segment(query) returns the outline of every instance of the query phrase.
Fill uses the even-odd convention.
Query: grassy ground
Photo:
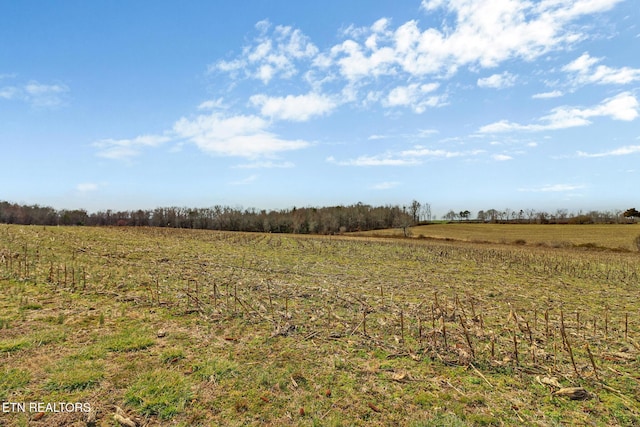
[[[640,233],[640,224],[623,224],[565,225],[509,224],[483,224],[462,222],[460,223],[443,223],[413,227],[409,229],[412,237],[425,237],[429,238],[458,240],[470,242],[485,242],[557,247],[579,246],[590,248],[606,248],[616,250],[635,251],[639,250],[634,240]],[[404,235],[400,228],[365,232],[351,233],[355,235],[388,237],[393,236],[399,237]]]
[[[323,425],[407,425],[411,426],[520,425],[632,425],[640,423],[640,303],[638,296],[640,265],[637,253],[526,246],[508,246],[414,239],[402,240],[252,234],[141,228],[0,227],[0,402],[85,403],[92,412],[0,411],[0,426],[40,425],[119,426],[114,416],[142,425]]]

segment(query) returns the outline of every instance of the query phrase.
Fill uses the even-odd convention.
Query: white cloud
[[[405,86],[398,86],[391,90],[386,98],[383,102],[384,105],[391,107],[406,106],[411,107],[414,112],[419,114],[424,112],[427,107],[435,107],[441,105],[443,100],[443,96],[425,96],[440,87],[438,83],[420,84],[416,83]]]
[[[371,186],[371,189],[378,190],[386,190],[398,187],[400,183],[396,181],[385,181],[387,182],[383,182],[375,184]]]
[[[553,91],[540,93],[539,93],[532,95],[533,100],[534,99],[548,99],[555,98],[563,96],[563,92],[556,90]]]
[[[257,34],[235,58],[217,62],[209,67],[211,71],[228,73],[234,78],[252,78],[267,84],[277,79],[290,79],[297,75],[319,96],[330,99],[340,99],[340,103],[354,103],[364,107],[376,102],[391,108],[405,106],[420,114],[430,107],[443,105],[446,96],[426,95],[430,80],[451,78],[462,66],[475,71],[492,68],[513,60],[531,61],[549,52],[566,49],[591,36],[584,25],[572,25],[586,15],[607,11],[623,0],[547,0],[535,2],[520,0],[453,0],[422,0],[422,9],[428,14],[437,14],[442,25],[435,27],[421,27],[419,20],[409,20],[394,28],[388,18],[383,18],[366,27],[349,26],[341,33],[342,40],[321,50],[301,30],[286,26],[274,26],[266,20],[256,24]],[[482,87],[504,88],[515,85],[516,77],[508,71],[479,79],[477,84]],[[261,95],[282,105],[284,98],[268,94]],[[262,107],[268,109],[266,98],[253,98]],[[560,95],[554,91],[534,97],[545,98]],[[274,106],[277,115],[285,111],[284,107]],[[322,95],[330,87],[334,94]]]
[[[27,103],[36,108],[53,108],[61,106],[66,102],[67,95],[70,90],[65,84],[43,84],[36,81],[31,81],[23,85],[19,85],[7,86],[0,88],[0,98],[8,100],[19,100]]]
[[[81,183],[76,186],[76,188],[79,192],[84,193],[90,192],[98,190],[99,186],[98,184],[92,183]]]
[[[414,133],[385,134],[375,134],[371,135],[366,139],[371,140],[378,140],[394,138],[399,138],[411,140],[431,138],[434,135],[439,133],[439,131],[435,129],[419,129]]]
[[[337,107],[337,102],[326,96],[314,93],[296,96],[290,95],[283,97],[271,97],[261,94],[251,96],[250,101],[253,105],[259,107],[262,115],[275,119],[297,121],[306,121],[315,116],[327,114]]]
[[[477,80],[477,85],[482,88],[491,88],[500,89],[514,86],[516,80],[516,76],[508,72],[504,72],[500,74],[494,74],[490,76],[485,78],[481,78]]]
[[[605,100],[597,107],[583,112],[586,117],[597,116],[609,116],[616,120],[631,121],[637,118],[639,114],[638,110],[639,104],[635,96],[628,92],[624,92],[620,94]]]
[[[439,131],[435,129],[419,129],[417,135],[415,135],[415,137],[422,138],[427,138],[432,136],[432,135],[440,133],[439,132]]]
[[[496,155],[492,155],[492,158],[497,161],[506,161],[514,159],[511,156],[503,154],[494,154]]]
[[[342,166],[407,166],[419,164],[419,162],[415,159],[409,159],[395,158],[387,156],[368,156],[364,155],[357,158],[344,161],[338,161],[332,156],[328,157],[326,161]]]
[[[465,0],[450,1],[434,0],[424,0],[421,7],[429,14],[440,8],[454,18],[451,23],[443,24],[442,30],[435,28],[419,29],[417,20],[408,21],[392,32],[388,31],[389,37],[377,37],[375,45],[363,46],[350,39],[332,52],[338,59],[342,74],[349,78],[395,73],[402,71],[414,76],[431,74],[452,75],[462,66],[494,67],[507,60],[515,58],[530,60],[559,47],[570,45],[588,36],[567,24],[581,16],[608,10],[623,0],[567,0],[532,2],[516,0],[493,0],[489,1]]]
[[[265,161],[257,161],[252,163],[240,164],[232,167],[234,168],[243,169],[276,168],[292,168],[295,166],[294,163],[287,161],[283,162]]]
[[[267,21],[259,21],[256,26],[260,33],[251,46],[244,46],[242,54],[239,58],[229,61],[220,61],[208,67],[210,72],[221,71],[236,74],[242,71],[242,76],[260,80],[267,85],[274,77],[289,79],[298,73],[296,62],[312,59],[318,54],[318,49],[300,30],[287,26],[277,26],[271,31],[272,25]]]
[[[585,185],[567,184],[552,184],[550,185],[545,185],[540,187],[528,188],[521,188],[517,191],[524,192],[568,192],[578,190],[585,188]]]
[[[594,66],[598,63],[602,61],[602,58],[592,58],[587,51],[578,58],[565,66],[561,70],[574,74],[573,79],[573,83],[577,85],[592,84],[616,84],[621,85],[631,83],[635,81],[640,81],[640,69],[636,69],[627,67],[617,68],[612,68],[604,65]]]
[[[619,148],[604,152],[598,153],[588,153],[580,151],[578,152],[578,156],[581,157],[595,158],[599,157],[620,156],[635,154],[640,153],[640,145],[633,145],[629,146],[624,146]]]
[[[480,127],[479,133],[494,133],[516,131],[539,131],[554,130],[588,125],[592,123],[589,119],[596,117],[609,117],[614,120],[631,121],[637,118],[639,114],[639,103],[635,96],[628,92],[623,92],[613,97],[603,100],[600,104],[590,108],[582,109],[574,107],[563,106],[553,109],[550,114],[538,119],[542,124],[529,124],[525,125],[511,122],[504,120]]]
[[[15,98],[20,94],[20,90],[18,88],[11,86],[8,86],[0,88],[0,98],[7,99],[5,100],[10,100]]]
[[[171,140],[169,136],[151,135],[145,135],[130,139],[102,139],[91,144],[98,149],[97,155],[101,157],[117,160],[127,160],[139,155],[144,147],[157,147]]]
[[[197,108],[199,110],[208,110],[225,109],[226,107],[225,103],[223,98],[217,98],[219,99],[212,100],[208,100],[201,103]]]
[[[422,0],[421,5],[422,8],[428,11],[434,10],[439,8],[441,7],[445,4],[445,0]]]
[[[173,131],[176,137],[194,143],[199,149],[210,154],[225,156],[235,156],[253,158],[272,155],[279,152],[300,149],[309,146],[308,142],[301,140],[289,140],[281,138],[269,131],[269,123],[264,119],[257,116],[247,115],[226,116],[216,113],[208,115],[200,115],[193,119],[182,118],[174,124]]]
[[[259,178],[259,176],[254,174],[255,175],[251,175],[243,179],[235,181],[230,182],[231,185],[246,185],[251,183],[255,181]]]
[[[49,85],[45,84],[41,84],[35,81],[33,81],[24,86],[24,91],[26,95],[27,102],[36,107],[56,107],[61,105],[64,103],[65,95],[69,92],[69,88],[65,85],[59,84]]]
[[[344,161],[338,161],[332,156],[325,159],[329,162],[343,166],[408,166],[417,165],[422,163],[422,158],[437,158],[444,159],[476,156],[486,151],[482,150],[460,151],[451,151],[439,149],[435,150],[420,146],[416,146],[411,150],[407,150],[396,152],[389,152],[379,155],[365,155]]]
[[[269,131],[269,122],[261,117],[250,115],[242,115],[228,116],[216,112],[206,115],[199,115],[192,119],[183,117],[174,124],[173,128],[162,135],[145,135],[130,139],[102,139],[91,144],[98,149],[97,155],[101,157],[118,160],[128,160],[141,154],[143,147],[157,147],[169,141],[178,141],[180,145],[186,142],[192,143],[204,152],[212,155],[245,157],[254,159],[263,156],[270,156],[283,151],[295,150],[307,147],[311,144],[302,140],[289,140],[281,138]],[[252,167],[276,167],[276,163],[255,163]]]
[[[484,152],[484,150],[460,151],[451,151],[439,149],[435,150],[418,146],[413,148],[415,149],[402,151],[400,154],[405,157],[425,157],[448,158],[474,156],[480,154]]]

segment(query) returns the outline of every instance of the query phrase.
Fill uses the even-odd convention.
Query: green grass
[[[137,378],[127,390],[124,396],[126,402],[138,410],[141,415],[148,416],[157,416],[161,420],[167,420],[184,411],[192,396],[190,384],[186,378],[179,373],[173,371],[159,370],[143,373]]]
[[[15,390],[18,390],[29,384],[31,377],[30,373],[26,370],[15,368],[0,371],[0,401],[7,401],[9,394]]]
[[[227,359],[216,355],[210,359],[197,363],[192,366],[193,372],[195,377],[203,381],[210,381],[217,382],[237,377],[240,373],[238,364]],[[265,371],[263,374],[268,377],[269,372]],[[264,380],[259,381],[263,382]]]
[[[55,363],[48,370],[50,371],[45,387],[46,390],[57,391],[65,391],[72,392],[86,389],[96,387],[104,377],[104,362],[87,361],[70,359]]]
[[[104,345],[109,351],[118,352],[133,352],[143,350],[155,344],[155,342],[150,333],[144,330],[128,328],[121,332],[106,338]]]
[[[128,416],[156,425],[210,426],[223,425],[381,426],[386,425],[561,425],[567,422],[599,426],[640,424],[637,374],[640,370],[640,302],[636,296],[640,270],[637,252],[600,250],[607,238],[594,227],[591,242],[575,240],[577,231],[591,226],[553,226],[571,245],[537,245],[534,228],[495,225],[481,230],[520,230],[520,235],[494,235],[495,244],[477,243],[487,237],[478,234],[448,241],[441,239],[389,239],[325,236],[299,236],[142,228],[28,227],[0,226],[0,254],[18,254],[14,265],[0,261],[0,310],[3,326],[0,330],[0,398],[16,401],[88,401],[97,411],[99,425],[113,425],[113,407],[120,406]],[[553,377],[563,386],[583,386],[594,398],[579,402],[551,395],[554,388],[541,383],[543,377]],[[83,422],[83,414],[47,414],[41,423],[48,426]],[[25,425],[30,421],[18,414],[2,415],[6,426]],[[575,369],[560,333],[563,325],[572,349]],[[30,275],[24,277],[24,263],[25,243]],[[587,343],[598,368],[594,371],[587,349]],[[458,224],[444,224],[444,230],[455,230]]]
[[[0,355],[4,353],[8,353],[15,352],[31,347],[33,344],[33,342],[27,338],[22,337],[20,338],[0,340]]]

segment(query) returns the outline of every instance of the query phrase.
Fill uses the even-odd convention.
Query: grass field
[[[638,253],[569,247],[535,246],[534,231],[514,225],[523,235],[498,236],[495,241],[525,239],[526,245],[472,243],[492,239],[468,234],[468,242],[422,239],[403,240],[325,236],[302,236],[143,228],[27,227],[0,225],[0,403],[0,426],[117,425],[179,426],[242,425],[364,426],[583,425],[640,425],[640,259]],[[79,403],[82,410],[67,412],[9,410],[10,402]],[[554,226],[565,242],[590,226]]]
[[[457,240],[469,242],[485,242],[557,247],[579,246],[590,248],[608,248],[606,249],[637,251],[638,248],[634,240],[640,233],[640,225],[632,224],[555,225],[521,224],[483,224],[463,222],[459,223],[441,223],[413,227],[409,229],[412,237],[425,237],[429,238]],[[353,233],[361,236],[402,237],[404,232],[400,229],[390,229]]]

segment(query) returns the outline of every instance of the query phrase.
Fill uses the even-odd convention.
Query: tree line
[[[325,234],[393,228],[402,228],[407,236],[409,226],[431,223],[436,217],[432,216],[430,204],[414,200],[405,206],[393,205],[376,206],[360,203],[327,207],[306,207],[275,210],[264,210],[216,205],[205,208],[169,207],[119,211],[107,210],[90,213],[83,209],[59,210],[47,206],[18,204],[0,200],[0,223],[31,225],[142,226],[238,231],[313,234]],[[628,210],[572,212],[562,208],[550,213],[533,209],[519,210],[505,209],[501,210],[491,209],[478,211],[474,220],[469,209],[458,212],[451,210],[442,216],[442,220],[502,223],[574,224],[611,223],[633,223],[640,214],[634,207]]]
[[[268,211],[251,208],[245,209],[219,205],[205,208],[171,207],[161,207],[151,210],[140,209],[119,211],[107,210],[90,213],[83,209],[67,210],[56,210],[51,207],[35,205],[23,205],[1,201],[0,206],[0,223],[34,225],[139,226],[146,226],[238,231],[313,234],[329,234],[400,227],[405,229],[419,221],[424,211],[421,204],[415,201],[407,206],[392,205],[376,206],[360,203],[344,206],[294,208]]]
[[[636,218],[640,217],[640,212],[633,208],[625,210],[601,211],[594,210],[586,212],[570,212],[566,209],[558,209],[554,212],[549,212],[530,209],[513,210],[508,208],[503,210],[490,209],[477,211],[476,220],[470,220],[471,212],[468,210],[457,212],[453,210],[449,210],[441,219],[448,221],[467,221],[497,223],[518,223],[541,224],[616,224],[634,222]]]

